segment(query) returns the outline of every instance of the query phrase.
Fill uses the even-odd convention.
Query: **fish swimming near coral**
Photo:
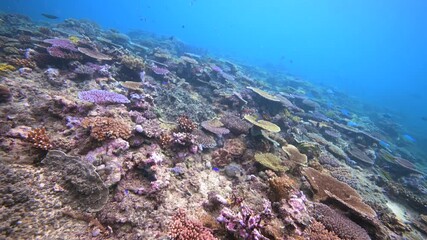
[[[51,19],[57,19],[60,17],[53,15],[44,13],[40,14],[46,18]]]

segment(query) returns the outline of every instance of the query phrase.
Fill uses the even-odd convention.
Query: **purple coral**
[[[110,92],[103,90],[90,90],[88,91],[83,91],[78,93],[78,96],[80,100],[88,101],[94,103],[99,104],[120,103],[130,103],[129,99],[125,96],[121,94]]]
[[[308,210],[306,206],[306,202],[307,200],[305,196],[302,192],[296,191],[289,196],[291,197],[287,200],[282,200],[280,210],[281,215],[284,219],[284,222],[288,225],[292,226],[294,230],[297,235],[302,235],[302,230],[300,226],[308,226],[310,222],[310,216]]]
[[[57,39],[46,39],[42,42],[48,43],[52,45],[52,47],[56,47],[62,49],[63,49],[71,51],[78,51],[74,44],[69,40],[67,39],[55,38]]]
[[[271,217],[271,210],[269,202],[265,200],[264,209],[262,213],[256,214],[247,206],[243,204],[240,205],[239,212],[236,213],[230,209],[226,207],[222,209],[221,214],[217,219],[217,221],[224,224],[227,230],[234,233],[238,237],[249,240],[267,240],[268,238],[261,234],[261,230],[265,227],[262,223],[263,220]]]
[[[155,74],[160,75],[166,75],[170,72],[169,71],[168,69],[159,67],[155,65],[154,65],[150,67],[152,68],[151,69]]]

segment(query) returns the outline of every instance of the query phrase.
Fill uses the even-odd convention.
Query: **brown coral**
[[[212,119],[214,120],[210,120],[202,122],[201,125],[204,129],[219,136],[230,133],[229,129],[223,127],[223,123],[220,121],[216,119]]]
[[[144,60],[141,58],[133,56],[125,55],[124,55],[121,60],[121,64],[132,70],[137,71],[139,72],[144,70],[145,66]]]
[[[314,220],[309,227],[304,230],[304,233],[305,239],[316,240],[342,240],[335,233],[327,230],[323,224],[315,220]]]
[[[178,131],[183,132],[191,132],[197,128],[197,124],[194,123],[188,116],[182,115],[177,119],[178,127]]]
[[[268,181],[270,189],[269,194],[269,199],[273,202],[278,202],[283,199],[288,199],[290,194],[295,190],[296,182],[292,179],[287,176],[288,175],[282,175],[284,176],[270,178]]]
[[[217,239],[212,235],[211,230],[203,226],[201,223],[194,221],[188,219],[184,211],[185,210],[180,209],[173,218],[171,223],[169,227],[169,235],[172,239],[177,240],[212,240]]]
[[[114,118],[108,117],[87,117],[82,120],[82,126],[85,128],[91,128],[91,137],[92,137],[99,141],[103,141],[107,139],[114,139],[119,138],[128,139],[131,135],[131,128],[128,123],[127,123],[122,120]]]
[[[347,207],[351,210],[360,215],[364,217],[367,217],[372,219],[376,217],[376,213],[371,207],[366,204],[362,202],[362,197],[353,188],[346,184],[330,176],[323,174],[316,170],[312,168],[306,168],[303,173],[309,182],[315,194],[315,199],[322,201],[331,198],[339,202]]]
[[[370,238],[366,231],[361,227],[346,217],[340,214],[326,205],[321,203],[314,203],[314,208],[313,213],[316,220],[322,223],[328,230],[332,231],[336,234],[342,239],[357,240],[370,240]]]
[[[49,150],[53,147],[48,136],[47,137],[46,129],[44,128],[36,128],[28,132],[27,139],[28,141],[32,143],[33,147],[44,150]]]

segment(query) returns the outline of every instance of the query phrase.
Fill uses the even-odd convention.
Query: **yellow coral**
[[[77,43],[81,40],[76,36],[70,36],[69,39],[72,43],[77,44],[79,44]]]
[[[267,168],[277,172],[279,171],[283,171],[283,172],[288,170],[288,168],[282,165],[281,166],[281,161],[279,157],[275,156],[274,154],[268,153],[256,153],[254,157],[256,162]]]
[[[246,115],[245,114],[244,119],[257,126],[265,130],[272,132],[276,132],[276,133],[281,131],[280,127],[273,123],[263,120],[257,120],[256,117],[250,115]]]
[[[17,69],[13,66],[5,63],[0,63],[0,72],[7,72],[14,71]]]
[[[250,89],[262,97],[268,100],[278,102],[281,100],[277,98],[277,97],[270,94],[260,89],[252,87],[248,87],[246,88]]]

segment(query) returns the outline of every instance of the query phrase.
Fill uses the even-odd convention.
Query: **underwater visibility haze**
[[[427,29],[427,2],[390,0],[366,1],[332,0],[318,1],[298,0],[221,0],[105,1],[1,0],[0,5],[0,201],[0,239],[256,239],[427,239],[427,233]]]

